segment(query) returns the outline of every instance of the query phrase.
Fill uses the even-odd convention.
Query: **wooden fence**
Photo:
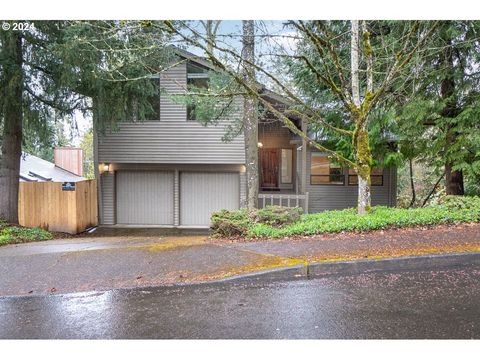
[[[86,180],[73,183],[75,184],[74,189],[68,189],[62,186],[62,182],[20,182],[19,197],[19,221],[20,225],[28,227],[40,227],[52,231],[64,232],[74,234],[81,232],[90,227],[98,225],[97,194],[97,187],[96,180]]]
[[[268,205],[277,205],[291,207],[299,207],[297,206],[303,207],[304,213],[308,213],[308,201],[309,195],[307,191],[305,194],[280,194],[266,193],[262,194],[262,193],[258,195],[259,201],[258,207],[264,208]]]

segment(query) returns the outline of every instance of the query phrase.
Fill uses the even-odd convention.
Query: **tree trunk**
[[[200,22],[203,24],[205,31],[206,35],[205,36],[207,40],[207,45],[206,43],[208,53],[212,53],[214,49],[214,45],[218,28],[221,22],[221,20],[207,20]]]
[[[370,34],[368,30],[367,24],[365,20],[361,22],[362,27],[363,49],[366,62],[366,67],[367,89],[367,93],[369,97],[373,93],[373,54],[370,42]]]
[[[442,99],[445,101],[445,107],[442,111],[442,117],[453,119],[459,114],[455,90],[454,67],[453,50],[450,39],[445,37],[449,35],[443,35],[444,39],[450,46],[445,47],[442,54],[442,59],[443,65],[446,70],[445,76],[442,80],[440,90]],[[464,191],[463,172],[458,170],[453,170],[454,165],[453,161],[449,160],[447,155],[447,160],[445,164],[445,177],[446,195],[464,195]],[[452,124],[447,124],[445,129],[446,133],[445,152],[447,152],[457,141],[458,135]]]
[[[453,170],[454,163],[447,160],[445,164],[445,179],[446,195],[464,195],[464,189],[463,172],[460,170]],[[447,128],[446,143],[446,151],[452,146],[454,146],[457,140],[457,133],[449,124]],[[450,113],[451,110],[446,109],[445,114]]]
[[[0,164],[0,218],[12,223],[18,223],[18,202],[19,178],[22,138],[22,123],[23,119],[22,104],[23,81],[22,64],[22,39],[21,32],[11,31],[1,31],[3,79],[2,84],[2,108],[0,112],[3,117],[3,128]]]
[[[416,194],[414,181],[413,172],[413,164],[412,159],[409,159],[409,163],[410,179],[410,183],[411,187],[412,195],[411,201],[408,207],[410,208],[415,204],[416,200]]]
[[[370,151],[366,119],[361,112],[359,76],[359,22],[356,20],[351,20],[351,76],[352,96],[355,107],[356,108],[353,115],[353,120],[355,124],[355,129],[353,137],[353,148],[355,153],[357,168],[356,168],[358,179],[358,195],[357,210],[358,214],[364,215],[370,210],[371,204],[370,180],[371,164],[371,153]],[[373,85],[369,77],[368,86],[370,91]]]
[[[244,100],[244,109],[243,120],[245,148],[247,187],[247,208],[252,209],[256,208],[258,203],[259,179],[258,173],[259,169],[258,160],[258,129],[257,106],[257,100],[253,97],[247,96]],[[243,20],[243,58],[252,63],[254,62],[254,20]],[[250,85],[255,86],[255,71],[252,65],[243,62],[243,75],[246,82]]]
[[[359,77],[359,24],[357,20],[352,20],[351,23],[351,76],[352,96],[354,104],[357,110],[361,109],[360,108],[360,100]]]
[[[371,206],[371,167],[372,159],[368,137],[368,132],[364,126],[359,127],[354,134],[354,141],[356,144],[356,159],[357,165],[358,187],[358,199],[357,210],[358,214],[363,215],[367,214],[370,210]],[[363,124],[365,124],[364,120]]]
[[[460,170],[452,170],[452,163],[446,163],[445,166],[446,191],[446,195],[464,195],[464,191],[463,172]]]

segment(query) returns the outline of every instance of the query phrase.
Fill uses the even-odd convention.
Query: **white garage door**
[[[117,201],[117,224],[163,225],[173,225],[174,221],[174,202],[173,198],[174,188],[174,173],[165,171],[118,171],[116,175]]]
[[[211,173],[189,172],[182,172],[180,175],[180,219],[181,225],[192,226],[208,226],[210,223],[210,217],[213,212],[222,209],[227,209],[231,210],[239,208],[239,173]]]

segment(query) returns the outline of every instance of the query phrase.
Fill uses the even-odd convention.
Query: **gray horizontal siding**
[[[126,163],[184,163],[188,164],[217,163],[244,164],[245,160],[243,136],[240,136],[228,143],[221,141],[225,131],[226,122],[205,127],[196,122],[174,121],[165,122],[161,121],[150,121],[142,123],[122,123],[118,132],[111,133],[104,136],[99,136],[99,161],[113,163],[117,162]]]
[[[184,93],[187,85],[186,80],[187,75],[186,70],[186,63],[182,63],[171,68],[160,74],[160,85],[162,90],[162,94],[160,97],[160,117],[162,121],[186,121],[186,105],[173,102],[169,96]]]
[[[110,225],[115,224],[115,173],[106,172],[106,173],[101,174],[100,178],[101,184],[102,208],[103,214],[100,214],[100,223],[106,225]]]
[[[182,115],[183,119],[177,118],[167,120],[163,117],[158,121],[148,121],[132,123],[120,123],[117,130],[98,136],[98,152],[99,162],[120,163],[209,164],[244,164],[245,160],[243,134],[228,142],[221,141],[228,127],[234,122],[239,121],[242,115],[241,106],[241,97],[234,102],[238,111],[227,119],[220,119],[217,124],[205,126],[195,121],[186,121],[186,115]]]
[[[309,192],[309,212],[318,212],[326,210],[350,208],[357,206],[358,187],[345,185],[310,185],[310,171],[311,157],[310,150],[307,154],[307,192]],[[372,205],[383,205],[390,206],[394,205],[394,193],[395,185],[392,181],[392,174],[395,174],[395,167],[388,169],[384,169],[384,173],[383,186],[371,186],[372,200]]]
[[[236,110],[234,114],[219,120],[217,124],[205,126],[195,121],[187,121],[185,105],[173,103],[168,95],[163,94],[160,98],[160,119],[141,122],[123,122],[113,131],[98,136],[98,161],[106,163],[151,163],[174,164],[243,164],[245,160],[243,135],[239,136],[230,142],[223,142],[222,138],[226,131],[227,126],[241,119],[243,99],[239,96],[234,103]],[[183,63],[172,68],[161,74],[160,79],[161,89],[169,94],[177,94],[185,91],[186,81],[186,64]]]

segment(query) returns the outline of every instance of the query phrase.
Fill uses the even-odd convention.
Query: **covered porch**
[[[292,132],[277,119],[265,119],[260,121],[259,126],[259,197],[258,206],[262,208],[269,205],[279,205],[291,207],[298,206],[302,207],[307,214],[308,210],[308,192],[306,192],[306,165],[307,155],[305,143],[306,142]],[[307,126],[297,119],[294,122],[299,130],[305,131]]]

